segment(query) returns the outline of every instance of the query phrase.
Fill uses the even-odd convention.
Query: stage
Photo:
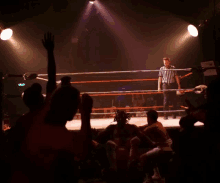
[[[116,122],[113,122],[113,118],[102,118],[98,119],[91,119],[91,127],[97,129],[103,129],[107,127],[108,125],[112,124],[116,124]],[[168,120],[164,120],[163,117],[160,117],[159,116],[158,121],[162,123],[164,127],[180,127],[179,124],[180,117],[179,115],[176,119],[172,119],[172,117],[169,117]],[[79,130],[81,126],[81,120],[79,119],[75,119],[67,122],[66,127],[69,130]],[[147,118],[145,117],[133,117],[129,120],[129,124],[134,124],[138,126],[142,126],[147,124]],[[194,125],[197,126],[203,126],[203,123],[199,122],[198,122]]]

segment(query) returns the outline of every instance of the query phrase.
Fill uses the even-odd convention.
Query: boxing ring
[[[91,115],[91,127],[97,129],[104,129],[113,122],[114,117],[116,110],[124,110],[131,115],[130,124],[134,124],[138,126],[142,126],[147,124],[146,113],[147,110],[152,109],[158,111],[159,115],[158,121],[162,122],[165,127],[179,127],[179,120],[182,115],[185,115],[186,106],[181,106],[181,109],[177,110],[162,111],[163,106],[150,106],[146,107],[140,106],[135,106],[118,107],[112,106],[107,108],[93,108]],[[204,85],[201,85],[194,88],[180,89],[170,89],[158,91],[159,90],[142,90],[120,91],[103,91],[93,92],[89,91],[85,92],[81,92],[81,94],[86,93],[93,97],[111,96],[132,95],[160,95],[164,93],[162,92],[176,91],[177,95],[183,95],[188,92],[194,92],[198,94],[203,93],[204,89]],[[97,76],[102,75],[107,75],[116,74],[121,75],[131,73],[141,73],[154,72],[158,72],[161,70],[134,70],[130,71],[119,71],[97,72],[91,72],[69,73],[57,73],[56,76],[93,75]],[[101,83],[132,82],[136,82],[157,81],[159,78],[146,78],[142,79],[129,79],[107,80],[98,80],[94,81],[90,80],[86,81],[76,81],[70,83],[72,84],[94,84]],[[7,79],[7,77],[21,77],[25,80],[38,80],[47,81],[47,74],[39,74],[27,73],[23,75],[16,75],[8,74],[2,77],[1,80]],[[81,126],[80,113],[77,113],[72,121],[67,121],[66,128],[70,130],[79,130]],[[168,70],[184,71],[189,73],[179,77],[181,80],[193,74],[193,68],[186,68],[184,69],[170,69]],[[171,113],[177,113],[177,119],[172,119],[164,120],[161,116],[164,112]],[[15,97],[9,94],[4,94],[2,91],[2,95],[6,97]],[[197,121],[196,126],[200,126],[203,124]],[[58,85],[62,82],[58,79],[57,83]],[[17,97],[21,97],[21,95],[17,96]],[[2,113],[2,119],[4,116]],[[3,80],[1,83],[3,84]]]

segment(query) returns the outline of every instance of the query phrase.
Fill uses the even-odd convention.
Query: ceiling
[[[197,24],[203,20],[209,19],[213,16],[214,10],[215,5],[217,15],[219,11],[220,0],[165,0],[167,1],[161,0],[104,0],[100,0],[100,1],[111,4],[126,3],[128,8],[134,11],[140,11],[143,7],[151,5],[158,9],[169,12],[182,19],[191,23]],[[52,4],[54,11],[59,12],[65,11],[70,4],[72,4],[71,15],[77,18],[79,16],[80,12],[85,7],[86,0],[77,0],[79,1],[70,0],[54,1],[50,0],[44,1],[46,0],[23,0],[17,1],[10,0],[1,2],[0,9],[1,21],[3,25],[9,27],[25,20],[39,15],[45,13]]]

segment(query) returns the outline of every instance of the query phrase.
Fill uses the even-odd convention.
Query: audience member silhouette
[[[175,168],[177,168],[178,182],[203,182],[204,180],[202,175],[205,173],[202,167],[204,167],[204,161],[205,153],[204,155],[205,149],[204,144],[205,140],[204,137],[203,128],[198,128],[194,126],[195,120],[195,119],[190,116],[185,116],[180,119],[179,123],[181,128],[180,131],[178,139],[177,138],[178,143],[176,144],[175,153],[177,154],[178,160],[178,167]]]
[[[44,100],[44,98],[42,94],[42,88],[40,84],[38,83],[34,83],[33,85],[25,90],[23,94],[23,100],[26,106],[29,108],[30,112],[36,111],[36,110],[41,108],[43,104]]]
[[[76,170],[74,157],[85,158],[89,152],[89,148],[91,144],[91,131],[89,115],[90,115],[92,106],[92,98],[85,94],[82,97],[82,104],[80,98],[80,94],[78,90],[71,86],[65,86],[67,87],[62,87],[56,90],[51,99],[51,103],[49,112],[45,118],[45,123],[38,127],[39,125],[33,126],[34,130],[28,137],[28,152],[26,156],[34,162],[34,167],[39,177],[43,178],[49,182],[60,182],[64,181],[71,182],[76,181]],[[81,105],[80,112],[81,110],[82,122],[81,129],[80,133],[73,136],[71,132],[67,130],[65,126],[68,120],[72,120],[77,111]],[[31,156],[35,153],[35,157]],[[40,131],[36,130],[40,128]],[[30,176],[34,178],[34,175]]]
[[[41,110],[44,103],[44,98],[41,92],[42,88],[40,84],[36,83],[33,84],[33,85],[25,90],[23,94],[23,100],[25,104],[29,109],[29,112],[28,112],[19,118],[16,122],[15,127],[12,127],[9,131],[8,136],[7,134],[8,140],[8,150],[9,148],[8,154],[9,156],[13,156],[20,151],[20,149],[25,140],[26,137],[32,125],[32,123],[34,116],[39,115]]]
[[[157,121],[158,117],[158,113],[154,110],[151,110],[147,112],[147,116],[148,126],[143,131],[144,134],[149,138],[156,143],[157,147],[154,148],[148,151],[140,156],[140,165],[146,173],[146,177],[145,181],[147,182],[151,179],[150,175],[150,171],[154,168],[154,174],[152,178],[161,178],[159,172],[159,171],[156,165],[161,161],[159,160],[167,159],[171,158],[173,151],[171,147],[172,143],[172,141],[168,134],[168,133],[161,123]]]
[[[67,76],[63,77],[61,79],[61,86],[71,86],[71,81],[70,83],[71,77]]]
[[[207,103],[204,105],[200,106],[196,108],[188,101],[187,102],[189,108],[187,111],[188,116],[186,117],[191,120],[185,120],[181,122],[181,126],[185,127],[187,130],[187,127],[191,126],[192,127],[198,121],[203,122],[204,124],[204,137],[199,139],[203,141],[202,147],[203,146],[204,147],[202,151],[201,149],[200,155],[202,152],[201,160],[199,164],[200,168],[200,177],[203,182],[212,182],[218,179],[218,173],[220,170],[219,165],[220,161],[219,156],[220,152],[219,147],[219,139],[220,135],[219,131],[220,123],[219,121],[220,117],[220,104],[219,106],[220,100],[219,90],[220,88],[220,78],[218,77],[209,84],[206,92],[207,99]],[[193,149],[191,153],[195,153],[193,151]]]
[[[23,100],[25,104],[29,109],[29,112],[28,112],[18,119],[16,123],[15,128],[12,128],[11,131],[9,139],[11,151],[13,153],[15,153],[19,151],[22,143],[23,143],[25,138],[31,127],[33,120],[35,116],[41,116],[41,114],[44,108],[44,112],[45,114],[48,110],[50,97],[53,91],[55,90],[56,86],[56,69],[54,55],[53,51],[54,49],[54,35],[53,37],[51,33],[46,33],[43,40],[42,41],[43,45],[47,51],[48,57],[48,68],[47,66],[48,74],[48,80],[46,88],[46,98],[45,100],[42,94],[42,88],[40,84],[39,83],[35,83],[30,87],[25,90],[23,94]]]
[[[106,151],[110,166],[109,169],[110,174],[109,175],[109,179],[114,178],[112,179],[116,178],[113,175],[117,172],[122,170],[127,171],[125,170],[131,169],[130,168],[138,158],[138,146],[141,140],[150,144],[151,145],[155,145],[155,143],[153,142],[147,137],[142,133],[139,130],[136,125],[134,125],[128,124],[128,119],[130,119],[129,115],[126,112],[122,111],[117,111],[116,115],[114,119],[117,123],[116,125],[110,125],[103,131],[99,133],[97,138],[96,140],[101,143],[106,143]],[[124,181],[127,178],[123,177]],[[119,162],[125,162],[121,164]]]
[[[88,148],[91,140],[90,125],[90,113],[92,105],[92,99],[87,95],[83,95],[82,102],[81,105],[79,91],[73,87],[69,86],[66,86],[56,90],[56,92],[52,95],[53,92],[56,87],[56,70],[53,52],[54,44],[52,35],[49,33],[45,35],[44,40],[42,40],[44,46],[47,50],[48,56],[48,78],[49,80],[47,84],[47,97],[43,105],[36,114],[31,116],[32,117],[24,121],[31,123],[30,127],[17,156],[17,160],[13,169],[13,175],[11,181],[12,183],[18,179],[23,181],[36,182],[52,182],[71,181],[76,177],[71,175],[69,171],[64,172],[65,168],[61,169],[58,167],[64,167],[61,165],[66,165],[71,171],[75,168],[72,163],[75,155],[82,157],[89,151]],[[65,127],[66,122],[72,119],[76,112],[80,105],[81,107],[82,125],[80,134],[73,139],[72,135]],[[38,92],[40,91],[36,84],[34,86]],[[34,92],[29,97],[32,101]],[[77,139],[83,140],[78,144]],[[42,100],[38,103],[42,105]],[[33,103],[27,102],[28,105]]]

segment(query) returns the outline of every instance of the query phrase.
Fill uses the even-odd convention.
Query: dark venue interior
[[[219,93],[220,85],[220,0],[77,0],[48,1],[38,0],[26,0],[14,1],[8,0],[0,3],[0,93],[0,120],[2,128],[0,135],[0,152],[1,182],[10,183],[18,182],[29,183],[56,183],[60,182],[79,183],[179,183],[213,182],[219,179],[220,151],[220,97]]]

